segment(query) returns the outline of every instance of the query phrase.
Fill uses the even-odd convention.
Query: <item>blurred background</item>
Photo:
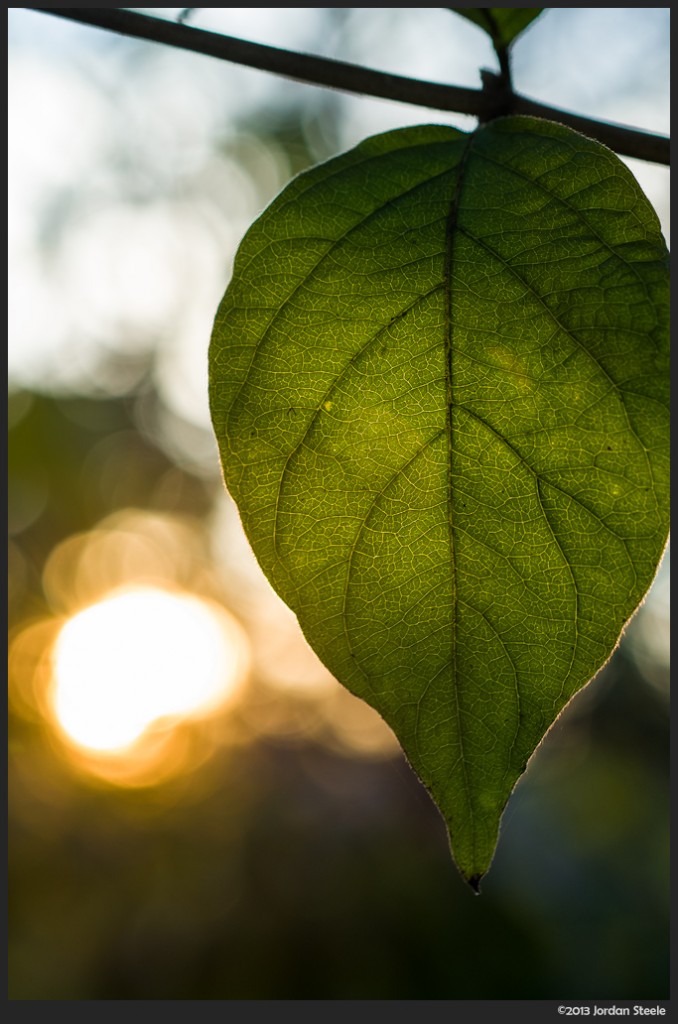
[[[332,678],[306,645],[293,616],[270,589],[247,547],[233,503],[224,490],[208,417],[206,355],[214,312],[228,282],[235,248],[250,223],[294,174],[357,143],[367,134],[428,121],[472,128],[474,119],[341,94],[15,8],[9,10],[9,531],[10,997],[14,999],[427,999],[668,998],[668,553],[653,587],[608,666],[569,706],[533,759],[508,806],[495,862],[477,899],[451,864],[443,822],[380,719]],[[669,134],[669,8],[558,9],[543,14],[513,49],[515,87],[533,98],[578,112]],[[152,9],[137,9],[201,27],[414,76],[479,87],[479,67],[497,67],[488,39],[471,23],[439,8]],[[662,220],[668,241],[668,168],[627,160]]]

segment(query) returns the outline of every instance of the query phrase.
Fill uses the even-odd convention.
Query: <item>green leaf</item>
[[[656,216],[627,168],[605,147],[552,122],[514,116],[492,122],[468,135],[446,126],[423,126],[382,134],[296,178],[250,228],[237,255],[233,278],[217,314],[210,352],[210,401],[224,472],[254,552],[273,586],[296,613],[307,640],[336,677],[383,715],[446,819],[455,861],[475,886],[493,858],[501,812],[529,757],[564,705],[606,661],[655,574],[668,532],[668,261]]]
[[[528,8],[449,8],[449,10],[466,18],[482,28],[489,34],[492,39],[495,50],[506,49],[520,33],[546,9]]]

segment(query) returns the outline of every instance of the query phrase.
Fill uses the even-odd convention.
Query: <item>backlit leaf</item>
[[[668,261],[656,216],[626,166],[607,148],[555,123],[513,116],[486,124],[471,134],[440,126],[414,127],[369,138],[355,149],[296,178],[250,228],[237,254],[233,278],[217,314],[210,352],[210,404],[226,480],[257,558],[272,584],[297,615],[309,643],[339,680],[382,713],[446,819],[455,861],[474,886],[491,863],[503,807],[535,748],[565,704],[604,664],[655,574],[668,532]]]

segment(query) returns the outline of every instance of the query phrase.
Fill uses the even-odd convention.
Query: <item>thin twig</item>
[[[600,141],[620,154],[662,164],[670,164],[669,138],[612,123],[587,118],[534,102],[515,93],[502,94],[493,90],[479,90],[419,80],[386,73],[348,63],[263,45],[118,8],[43,8],[31,7],[26,9],[42,12],[121,34],[172,46],[270,72],[310,84],[436,109],[471,115],[485,121],[500,113],[525,114],[557,121]]]

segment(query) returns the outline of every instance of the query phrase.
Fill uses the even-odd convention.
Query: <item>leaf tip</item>
[[[480,884],[483,877],[483,874],[474,874],[467,879],[468,883],[474,891],[475,895],[481,895]]]

